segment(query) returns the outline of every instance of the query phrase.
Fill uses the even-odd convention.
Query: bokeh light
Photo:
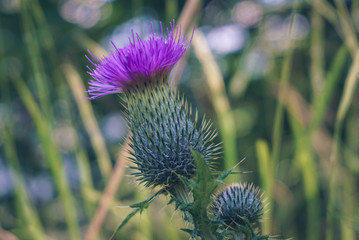
[[[232,24],[230,25],[226,25],[219,27],[211,29],[206,35],[209,44],[211,48],[215,53],[222,54],[228,54],[240,50],[244,45],[246,41],[247,36],[246,32],[243,28],[236,24]]]
[[[69,22],[76,24],[84,28],[88,28],[92,27],[98,23],[101,19],[103,17],[102,12],[102,8],[107,4],[112,4],[107,0],[65,0],[60,6],[60,13],[63,18]],[[109,15],[111,12],[107,11],[105,15]]]
[[[232,11],[232,20],[237,23],[244,27],[248,27],[252,26],[256,24],[262,19],[263,15],[263,7],[260,5],[254,2],[248,1],[241,1],[235,5]]]

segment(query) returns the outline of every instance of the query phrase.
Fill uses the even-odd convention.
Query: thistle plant
[[[88,67],[91,78],[88,93],[92,99],[115,93],[121,93],[123,106],[125,107],[127,124],[132,134],[130,138],[131,154],[130,160],[134,163],[134,175],[137,181],[146,187],[159,189],[154,196],[143,202],[131,205],[134,210],[119,226],[116,230],[113,238],[122,227],[135,214],[144,210],[154,198],[161,194],[166,194],[170,196],[169,204],[174,202],[177,209],[184,212],[184,217],[192,227],[188,229],[181,229],[191,234],[191,238],[212,239],[219,239],[228,238],[228,233],[248,229],[252,234],[242,239],[260,239],[253,233],[252,222],[259,220],[262,209],[262,199],[257,197],[258,191],[251,185],[234,185],[213,199],[213,193],[217,187],[228,175],[232,173],[232,169],[221,174],[215,173],[213,169],[220,150],[220,144],[213,143],[217,132],[211,128],[211,122],[205,119],[198,121],[198,113],[192,110],[182,95],[171,89],[169,82],[169,75],[171,70],[188,49],[192,38],[188,42],[186,37],[181,35],[181,27],[175,27],[174,20],[165,34],[161,23],[161,34],[156,34],[152,28],[152,34],[147,40],[143,40],[137,33],[132,32],[132,38],[129,45],[119,49],[112,41],[114,49],[108,56],[101,59],[96,58],[89,50],[91,58],[87,57],[94,67]],[[217,212],[214,217],[208,214],[212,205]],[[238,229],[232,224],[232,220],[243,227]],[[235,216],[226,214],[226,211],[231,211],[232,206]]]

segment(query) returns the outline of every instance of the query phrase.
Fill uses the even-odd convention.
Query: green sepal
[[[233,172],[233,171],[244,159],[243,160],[239,162],[234,166],[220,175],[217,179],[217,180],[219,183],[223,183],[223,180],[229,176],[231,174],[240,174],[243,172]]]
[[[167,192],[163,189],[160,190],[151,197],[148,199],[141,202],[130,205],[129,207],[134,208],[139,208],[141,213],[144,209],[148,208],[148,207],[153,200],[154,199],[159,195],[164,193]]]

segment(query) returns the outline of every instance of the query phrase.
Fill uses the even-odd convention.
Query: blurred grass
[[[27,193],[25,181],[22,175],[21,167],[19,161],[13,131],[14,127],[12,113],[10,108],[6,108],[3,121],[0,127],[0,134],[4,141],[4,147],[5,157],[10,168],[12,181],[14,184],[16,210],[20,227],[19,235],[24,237],[27,235],[34,239],[45,240],[46,238],[43,227],[41,223],[36,210]],[[4,74],[0,80],[1,96],[2,100],[10,107],[9,80],[8,82],[9,77]],[[3,39],[0,35],[0,58],[4,57]],[[5,66],[1,66],[0,71],[4,73],[7,71]]]
[[[209,90],[211,100],[219,122],[219,132],[221,135],[223,143],[224,161],[224,165],[225,169],[230,169],[236,165],[239,161],[237,157],[236,145],[236,126],[234,118],[226,92],[223,78],[221,75],[220,69],[214,59],[207,42],[203,34],[200,30],[196,30],[194,36],[192,43],[197,57],[202,65],[204,73],[206,76],[206,80]],[[228,181],[234,181],[237,176],[233,175],[227,178]]]
[[[237,1],[224,6],[227,10],[226,14],[219,15],[221,5],[213,1],[185,1],[190,13],[181,17],[181,22],[188,27],[194,19],[198,22],[193,45],[194,54],[188,54],[187,64],[193,67],[192,75],[199,79],[204,79],[207,86],[210,103],[202,102],[200,106],[208,106],[209,116],[215,116],[224,147],[224,166],[227,170],[239,161],[238,156],[248,156],[247,160],[240,166],[241,170],[255,170],[242,178],[259,182],[268,199],[268,211],[265,215],[262,227],[264,233],[279,234],[285,238],[308,239],[358,239],[358,193],[357,184],[359,172],[358,103],[357,91],[358,79],[358,1],[340,1],[309,0],[305,3],[298,1],[280,7],[261,6],[263,11],[263,19],[248,31],[250,42],[239,52],[221,56],[211,51],[211,44],[205,37],[208,32],[206,28],[197,29],[215,22],[215,28],[227,24],[221,19],[234,13],[230,9]],[[111,97],[94,102],[92,106],[84,97],[85,60],[82,49],[90,49],[98,57],[107,53],[99,44],[102,37],[112,32],[118,24],[147,13],[148,5],[158,13],[157,18],[168,21],[178,17],[185,2],[173,0],[147,2],[140,0],[127,3],[121,1],[111,2],[112,14],[101,23],[87,30],[66,22],[58,13],[61,5],[56,2],[21,0],[18,12],[12,15],[1,15],[0,21],[10,25],[0,26],[2,32],[0,45],[1,93],[0,113],[1,117],[0,158],[4,157],[10,170],[14,189],[13,196],[0,198],[0,224],[7,232],[11,232],[21,239],[74,239],[81,239],[81,234],[95,218],[96,208],[106,196],[106,188],[101,183],[113,184],[109,177],[114,174],[110,156],[117,154],[118,146],[109,143],[99,128],[109,113],[122,110],[116,99]],[[158,211],[166,204],[166,200],[158,200],[150,210],[130,221],[120,239],[187,239],[178,230],[184,222],[171,220],[174,210]],[[265,30],[267,21],[272,15],[282,18],[299,12],[309,20],[310,30],[310,39],[299,41],[286,38],[290,43],[283,51],[275,52],[264,40],[267,36]],[[111,206],[136,202],[147,197],[149,192],[134,187],[133,179],[125,176],[120,186],[111,191],[115,198],[107,202],[107,209],[111,214],[101,220],[99,239],[107,238],[127,213]],[[48,203],[43,205],[33,203],[28,184],[29,166],[39,171],[51,173],[66,217],[50,218]],[[248,70],[248,55],[259,48],[269,56],[272,65],[271,70],[259,77]],[[67,152],[54,140],[54,130],[64,122],[75,131],[73,145]],[[64,168],[66,155],[71,155],[76,162],[79,185],[70,182]],[[23,141],[40,141],[41,150],[29,149]],[[26,140],[18,134],[20,128],[30,128],[32,136]],[[5,62],[12,58],[19,58],[23,67],[8,66]],[[4,73],[15,67],[17,71],[10,74],[13,84],[8,86]],[[26,111],[29,119],[19,121],[19,111]],[[12,50],[9,42],[17,38],[16,51]],[[39,158],[48,164],[49,170],[38,163]],[[202,84],[192,92],[203,94]],[[63,234],[65,221],[70,235]],[[25,126],[18,125],[26,121],[31,123]],[[205,18],[212,11],[212,19]],[[20,101],[26,110],[18,107]],[[125,12],[118,9],[130,9]],[[180,218],[177,213],[173,218]]]
[[[80,238],[80,234],[78,225],[76,209],[66,174],[64,170],[62,159],[57,146],[53,141],[49,124],[43,116],[30,91],[23,80],[13,72],[14,77],[13,80],[16,88],[22,100],[33,120],[37,131],[38,136],[42,146],[48,164],[58,190],[63,205],[66,218],[66,221],[69,232],[70,238],[74,240]]]
[[[11,171],[12,180],[14,184],[15,192],[15,197],[18,220],[20,225],[20,229],[19,236],[23,236],[24,239],[26,235],[33,239],[45,240],[46,236],[35,208],[34,208],[33,204],[27,195],[25,182],[22,176],[21,169],[18,158],[12,131],[11,120],[11,113],[7,112],[8,118],[5,124],[3,124],[1,134],[3,137],[6,144],[4,145],[6,158],[7,158]]]
[[[297,10],[298,4],[296,0],[295,2],[292,11],[290,19],[290,24],[287,32],[283,32],[286,36],[286,41],[282,44],[286,44],[288,46],[283,58],[279,84],[278,95],[279,98],[285,96],[286,92],[286,88],[291,76],[291,70],[293,61],[293,57],[294,49],[292,37],[293,33],[293,27],[294,17]],[[275,112],[272,136],[272,147],[271,154],[272,152],[271,158],[272,164],[276,165],[280,157],[282,137],[283,131],[283,125],[284,109],[282,101],[278,101]]]
[[[112,168],[110,157],[106,147],[104,139],[99,128],[91,106],[88,99],[85,99],[86,96],[84,92],[85,88],[82,82],[78,72],[68,63],[64,65],[63,70],[65,74],[66,79],[75,98],[76,103],[80,112],[81,117],[87,131],[90,137],[91,142],[97,157],[99,167],[102,174],[105,178],[108,178],[111,172]]]
[[[307,213],[307,235],[306,239],[313,239],[311,240],[319,239],[319,223],[318,219],[320,218],[319,195],[319,183],[316,164],[314,154],[311,143],[310,138],[305,128],[301,126],[298,120],[292,115],[290,117],[291,125],[295,138],[296,146],[296,150],[295,155],[294,164],[299,167],[302,173],[304,193],[306,198]]]
[[[262,230],[264,234],[270,234],[272,228],[271,224],[272,220],[272,214],[271,207],[273,207],[273,187],[275,183],[275,179],[273,175],[274,167],[270,159],[269,147],[266,141],[261,139],[262,140],[257,140],[256,145],[256,150],[258,162],[259,169],[259,173],[261,180],[262,191],[265,195],[265,202],[266,206],[264,210],[263,220],[262,225]]]
[[[53,123],[53,116],[50,105],[51,102],[48,89],[49,89],[49,82],[46,78],[45,71],[41,57],[41,52],[38,39],[35,33],[36,33],[33,19],[29,10],[29,6],[32,4],[27,0],[20,0],[20,6],[22,21],[24,32],[23,37],[26,44],[27,49],[28,53],[28,61],[31,65],[32,69],[33,77],[36,85],[37,93],[42,110],[43,111],[48,122],[52,125]]]
[[[333,144],[330,159],[331,165],[329,183],[329,189],[328,218],[327,239],[333,239],[333,231],[335,218],[334,216],[335,204],[336,198],[342,199],[338,195],[340,188],[344,187],[344,190],[348,190],[348,182],[345,174],[346,170],[342,168],[340,162],[342,162],[341,151],[342,145],[340,137],[342,133],[344,120],[352,101],[359,75],[359,51],[356,51],[355,57],[345,81],[343,94],[339,103],[338,111],[336,117],[333,140]],[[350,198],[350,194],[344,192],[342,196],[344,199],[343,211],[350,213],[355,211],[351,201],[347,198]],[[345,222],[341,222],[341,226],[342,238],[345,239],[349,236],[354,237],[353,229]],[[333,225],[333,228],[329,227]]]

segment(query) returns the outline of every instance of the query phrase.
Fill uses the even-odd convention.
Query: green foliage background
[[[189,53],[185,58],[183,72],[177,67],[171,77],[180,79],[178,88],[199,112],[213,121],[220,134],[216,140],[223,141],[224,152],[218,168],[226,171],[245,158],[238,168],[247,173],[230,177],[230,181],[247,181],[260,185],[268,198],[268,210],[262,224],[263,233],[298,239],[357,239],[359,226],[358,190],[359,158],[359,101],[357,88],[359,72],[358,34],[359,30],[359,1],[326,0],[240,1],[233,0],[191,1],[174,0],[148,1],[3,0],[0,5],[0,240],[11,235],[20,239],[83,239],[91,228],[102,196],[107,188],[121,181],[102,224],[98,239],[108,239],[116,227],[131,211],[127,206],[152,196],[154,192],[137,185],[127,169],[120,150],[128,131],[120,116],[123,109],[117,96],[107,96],[90,102],[83,98],[88,78],[85,55],[88,48],[98,57],[111,50],[109,39],[122,46],[127,45],[131,26],[143,36],[150,31],[149,21],[167,23],[173,19],[196,24],[196,32]],[[174,212],[174,206],[165,206],[168,200],[162,196],[139,216],[134,217],[119,234],[121,239],[189,239],[187,235],[178,229],[186,226],[179,212]],[[240,34],[227,36],[223,27],[234,26],[240,29]],[[111,177],[113,169],[126,170],[117,180]],[[226,46],[235,43],[241,45],[233,50],[221,50],[218,45]],[[111,125],[109,119],[116,119]],[[108,133],[115,132],[115,137]]]

